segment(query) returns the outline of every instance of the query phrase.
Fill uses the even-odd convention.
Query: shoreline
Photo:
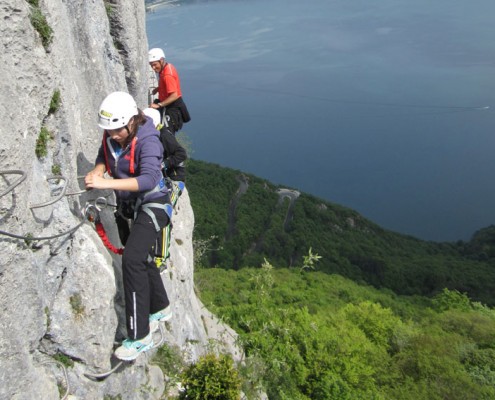
[[[148,4],[145,3],[145,11],[146,13],[150,12],[154,12],[155,9],[161,6],[171,5],[174,3],[178,3],[179,0],[158,0]]]

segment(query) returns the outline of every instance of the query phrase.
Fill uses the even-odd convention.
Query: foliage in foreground
[[[445,290],[432,300],[422,297],[399,297],[388,291],[380,291],[367,286],[361,286],[339,276],[293,269],[273,269],[266,261],[261,268],[245,268],[238,271],[213,268],[200,270],[195,273],[196,285],[204,303],[221,317],[239,333],[249,360],[262,360],[261,377],[269,399],[413,399],[418,400],[453,399],[495,399],[495,310],[469,300],[466,295],[455,291]]]
[[[240,388],[241,382],[238,373],[230,356],[226,355],[215,356],[215,354],[207,354],[199,359],[198,362],[188,367],[182,374],[182,383],[184,390],[181,394],[180,399],[203,400],[236,400],[240,399]]]
[[[212,352],[200,357],[197,362],[189,365],[186,364],[180,351],[177,347],[171,347],[164,345],[159,348],[152,361],[153,364],[159,366],[167,378],[165,381],[165,392],[168,392],[180,384],[183,388],[179,395],[179,399],[200,400],[238,400],[240,397],[240,390],[241,380],[238,372],[230,355],[222,354],[218,355]]]

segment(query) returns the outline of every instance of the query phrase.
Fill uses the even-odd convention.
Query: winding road
[[[229,206],[228,215],[228,226],[226,236],[226,240],[230,240],[234,236],[236,229],[236,210],[238,202],[241,196],[246,193],[249,186],[249,182],[248,178],[244,175],[240,175],[236,177],[239,183],[239,187],[232,199]]]
[[[284,222],[284,230],[287,231],[289,227],[290,222],[292,219],[294,211],[295,203],[297,199],[300,195],[299,191],[281,188],[276,191],[279,195],[279,205],[283,203],[284,198],[289,198],[290,202],[288,207],[286,216]]]

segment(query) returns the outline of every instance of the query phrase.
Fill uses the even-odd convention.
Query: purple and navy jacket
[[[156,129],[151,118],[147,117],[146,123],[138,128],[138,132],[130,144],[118,155],[120,145],[109,136],[105,130],[102,143],[99,149],[95,164],[105,164],[108,173],[115,179],[120,179],[133,177],[137,179],[139,190],[138,192],[121,191],[116,190],[115,192],[118,199],[123,201],[140,199],[146,202],[153,200],[167,193],[167,188],[164,182],[161,166],[163,155],[163,147],[159,137],[159,133]]]

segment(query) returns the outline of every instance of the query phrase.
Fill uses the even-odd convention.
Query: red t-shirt
[[[160,73],[159,77],[158,88],[158,96],[160,101],[163,101],[172,93],[177,91],[178,97],[182,97],[180,86],[180,82],[178,74],[175,68],[171,63],[167,63]]]

